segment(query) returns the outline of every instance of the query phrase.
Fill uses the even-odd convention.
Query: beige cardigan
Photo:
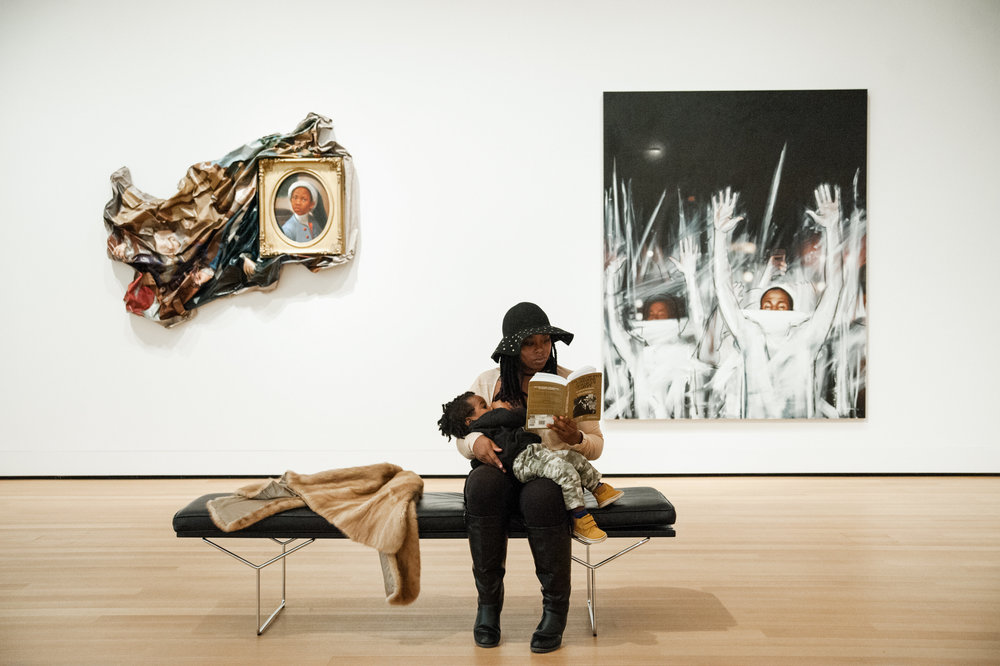
[[[572,449],[590,460],[597,460],[603,451],[604,440],[599,421],[587,421],[577,424],[583,433],[583,441],[579,444],[571,446],[562,441],[554,431],[548,430],[540,433],[544,445],[548,448],[554,450]],[[484,398],[488,403],[492,402],[497,382],[500,376],[500,368],[496,367],[479,375],[470,388],[471,391]],[[459,453],[469,460],[473,459],[472,446],[476,440],[482,433],[472,432],[467,437],[456,439],[456,445]],[[565,377],[569,375],[570,371],[560,366],[556,369],[559,375]]]

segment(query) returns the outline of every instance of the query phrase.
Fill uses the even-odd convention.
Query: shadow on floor
[[[737,625],[736,620],[714,595],[699,590],[671,587],[612,587],[600,589],[597,601],[597,637],[605,647],[619,643],[640,644],[656,644],[661,635],[667,633],[724,631]],[[590,634],[585,601],[582,610],[576,602],[571,612],[570,625],[574,627],[578,624],[573,616],[582,615],[586,634]]]
[[[462,641],[470,633],[475,613],[475,599],[424,594],[411,606],[393,607],[378,598],[325,598],[314,596],[289,600],[289,604],[265,633],[271,640],[306,635],[366,634],[370,640],[405,643],[416,646],[455,640]],[[714,595],[693,589],[664,587],[620,587],[599,590],[597,620],[598,639],[604,647],[621,643],[651,645],[660,641],[664,633],[723,631],[736,625],[735,619]],[[253,637],[255,633],[255,608],[251,600],[243,611],[230,605],[216,607],[212,613],[203,617],[195,630],[195,634],[222,637]],[[529,636],[540,616],[541,595],[507,595],[503,617],[504,634]],[[587,613],[584,591],[576,587],[565,635],[568,640],[581,640],[592,636]],[[272,609],[261,610],[265,617]]]

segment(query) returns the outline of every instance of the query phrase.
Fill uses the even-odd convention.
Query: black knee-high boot
[[[496,647],[500,641],[500,614],[502,609],[504,592],[503,581],[507,548],[507,525],[504,517],[492,516],[481,517],[466,514],[465,518],[473,564],[473,572],[478,593],[478,607],[474,630],[474,637],[477,647]]]
[[[542,618],[533,635],[530,643],[531,651],[535,653],[544,653],[554,651],[560,647],[569,609],[571,569],[571,542],[567,525],[561,525],[553,527],[539,528],[527,527],[530,548],[534,559],[537,577],[542,586],[543,606]]]

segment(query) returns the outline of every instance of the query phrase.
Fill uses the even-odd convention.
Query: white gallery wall
[[[994,1],[880,2],[403,2],[56,2],[8,0],[0,5],[0,128],[5,154],[0,164],[0,209],[6,212],[0,304],[0,476],[273,474],[391,461],[422,474],[463,474],[468,465],[435,429],[441,404],[463,390],[490,364],[504,310],[519,300],[534,300],[577,338],[559,351],[562,365],[602,364],[602,91],[867,88],[869,92],[869,418],[863,422],[604,422],[607,445],[599,466],[604,473],[1000,472],[997,262],[1000,236],[1000,4]],[[271,293],[252,292],[208,304],[191,321],[169,330],[126,313],[122,300],[132,270],[107,259],[102,215],[112,171],[128,165],[140,190],[169,197],[189,165],[214,158],[263,135],[289,131],[310,111],[333,118],[338,139],[354,156],[361,186],[361,239],[354,263],[315,274],[291,265]]]

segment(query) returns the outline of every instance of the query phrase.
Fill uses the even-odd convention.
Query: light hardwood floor
[[[574,564],[574,598],[563,649],[549,655],[529,655],[528,641],[539,614],[540,598],[525,540],[511,541],[502,645],[489,651],[474,647],[470,631],[475,602],[466,542],[422,540],[422,593],[409,608],[385,605],[377,555],[363,547],[343,540],[316,542],[289,558],[287,610],[261,638],[254,635],[254,572],[196,539],[175,539],[170,523],[173,513],[202,492],[234,490],[242,480],[0,480],[0,664],[160,663],[238,664],[419,663],[452,664],[511,662],[634,664],[947,664],[1000,663],[1000,477],[669,477],[665,478],[609,478],[618,485],[649,485],[659,488],[678,508],[677,538],[655,540],[599,570],[599,637],[591,637],[586,616],[584,570]],[[277,600],[279,568],[264,570],[265,596]],[[426,490],[460,490],[460,479],[427,479]],[[274,548],[241,542],[240,552],[260,561]],[[593,547],[595,559],[613,551],[617,541]]]

